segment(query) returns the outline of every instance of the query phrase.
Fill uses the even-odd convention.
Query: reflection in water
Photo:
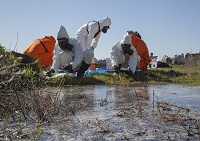
[[[58,99],[62,100],[62,103],[67,104],[71,107],[73,107],[74,111],[85,110],[90,110],[91,113],[93,111],[92,115],[97,117],[100,118],[110,118],[114,116],[115,114],[114,110],[121,108],[122,106],[125,107],[138,103],[138,101],[146,103],[149,98],[147,91],[147,87],[139,87],[133,88],[135,87],[113,86],[98,85],[96,86],[72,87],[64,88],[61,92]]]
[[[147,87],[140,87],[136,88],[132,87],[116,86],[95,86],[94,99],[95,106],[95,110],[97,113],[98,118],[110,118],[116,115],[115,110],[120,109],[121,107],[125,108],[129,106],[133,106],[133,102],[134,104],[134,105],[140,101],[140,103],[143,102],[143,104],[146,103],[149,98],[147,91]]]
[[[200,86],[192,86],[174,85],[149,85],[148,88],[148,92],[151,98],[151,102],[153,97],[153,93],[155,94],[155,98],[158,100],[169,100],[178,104],[188,106],[199,107],[200,99]]]
[[[57,120],[50,127],[46,127],[47,134],[44,131],[42,138],[47,140],[52,139],[52,135],[55,140],[108,140],[156,140],[165,139],[170,137],[173,140],[184,140],[187,136],[187,132],[181,127],[175,124],[163,125],[156,120],[148,118],[151,113],[150,107],[152,107],[153,93],[156,100],[165,100],[165,99],[191,106],[194,105],[199,107],[200,97],[200,87],[190,87],[178,85],[149,85],[145,87],[139,87],[114,85],[99,85],[93,86],[80,86],[63,88],[58,98],[62,100],[62,110],[60,110],[60,116],[56,118]],[[47,131],[49,130],[53,133],[51,134]],[[196,136],[192,136],[194,141]],[[174,133],[179,135],[175,136],[174,137]]]
[[[113,89],[115,88],[110,88],[107,86],[95,86],[94,99],[95,108],[94,108],[96,112],[96,114],[98,118],[99,119],[103,119],[112,117],[113,113],[112,109],[113,99]]]

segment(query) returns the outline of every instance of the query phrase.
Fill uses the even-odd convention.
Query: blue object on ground
[[[101,67],[100,69],[96,70],[87,70],[84,75],[88,75],[97,74],[102,74],[106,72],[115,72],[115,70],[108,70],[107,71],[106,66]],[[143,70],[136,70],[136,72],[140,72]],[[123,73],[123,70],[122,71]]]
[[[143,71],[139,69],[137,70],[136,71],[136,72],[140,72]]]

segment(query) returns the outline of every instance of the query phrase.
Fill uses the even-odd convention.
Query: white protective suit
[[[69,43],[73,45],[73,47],[72,51],[63,50],[59,47],[58,43],[55,45],[54,50],[53,63],[51,67],[51,69],[55,70],[56,71],[64,66],[71,64],[72,65],[72,69],[74,69],[78,67],[80,67],[81,63],[83,59],[83,52],[81,47],[77,40],[72,38],[69,38],[69,36],[65,28],[61,24],[61,26],[58,31],[57,36],[57,38],[61,38],[65,37],[69,39]]]
[[[113,47],[111,51],[111,59],[110,57],[112,66],[114,68],[115,64],[116,65],[122,64],[122,66],[126,66],[128,67],[129,65],[129,69],[134,73],[136,70],[136,68],[140,60],[140,58],[138,54],[137,53],[136,48],[131,45],[130,50],[131,48],[134,52],[131,56],[127,54],[124,54],[123,50],[122,49],[121,44],[131,44],[131,39],[130,35],[128,34],[129,33],[125,34],[121,41],[122,42],[117,42]]]
[[[90,22],[85,24],[78,30],[76,34],[76,38],[81,44],[83,51],[87,50],[85,49],[90,49],[91,47],[96,48],[98,42],[101,34],[101,32],[99,32],[99,33],[94,39],[95,34],[99,31],[99,27],[100,25],[100,31],[102,30],[104,26],[110,26],[111,24],[111,19],[108,17],[98,21],[99,23],[99,26],[98,23],[94,21],[92,21]]]

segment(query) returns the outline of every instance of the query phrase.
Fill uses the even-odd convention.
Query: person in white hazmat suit
[[[135,73],[136,69],[137,66],[140,60],[140,58],[138,54],[137,53],[136,49],[131,44],[131,38],[129,34],[127,34],[129,33],[125,34],[121,41],[122,42],[118,42],[112,47],[111,54],[111,63],[114,70],[115,70],[118,74],[122,66],[123,67],[129,67],[129,73],[127,74],[131,75]]]
[[[107,33],[107,31],[110,27],[111,23],[111,19],[107,17],[108,18],[101,19],[103,20],[95,21],[91,21],[85,24],[78,30],[76,34],[76,38],[81,44],[83,51],[84,51],[89,48],[91,48],[93,51],[97,46],[97,44],[99,40],[101,34],[101,30],[103,33]]]
[[[107,17],[101,20],[95,21],[91,21],[85,24],[78,30],[76,34],[76,38],[81,45],[82,48],[84,52],[88,49],[90,49],[91,50],[86,52],[88,52],[87,58],[88,57],[86,60],[88,61],[86,62],[82,61],[83,67],[82,65],[83,69],[88,69],[92,61],[93,59],[94,61],[94,50],[97,46],[101,33],[101,32],[106,33],[107,33],[107,31],[110,27],[111,23],[111,19]]]
[[[61,71],[73,72],[74,70],[79,68],[80,71],[80,69],[81,63],[83,59],[83,53],[86,56],[84,58],[87,59],[87,52],[84,53],[80,45],[76,39],[72,38],[70,38],[64,26],[61,25],[61,26],[58,31],[57,36],[57,38],[58,42],[54,48],[53,65],[52,63],[51,70],[46,74],[49,76],[53,75],[51,74],[53,73]],[[79,74],[79,71],[78,72]]]

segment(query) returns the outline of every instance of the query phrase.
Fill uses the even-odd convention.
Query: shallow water
[[[114,85],[99,85],[67,87],[61,89],[60,93],[56,95],[60,102],[59,114],[52,118],[50,122],[40,126],[42,132],[40,140],[81,140],[98,140],[102,141],[113,140],[117,141],[124,140],[137,140],[141,141],[150,140],[200,140],[200,135],[196,135],[200,132],[195,127],[196,124],[192,123],[197,120],[185,120],[180,122],[181,118],[194,119],[200,119],[200,86],[192,86],[176,85],[170,84],[172,85],[151,85],[138,87]],[[172,110],[178,108],[178,116],[180,113],[179,121],[174,120],[174,121],[165,120],[158,109],[158,103],[164,101],[172,106],[166,108],[172,108],[171,110],[165,111],[165,117],[168,113],[166,112],[177,113]],[[193,136],[188,136],[187,125],[191,126],[190,132]],[[33,124],[30,128],[36,128]],[[200,127],[199,121],[198,123]]]
[[[151,101],[152,100],[152,96],[154,92],[156,98],[159,100],[168,100],[177,103],[179,105],[183,105],[188,107],[192,109],[190,110],[194,110],[194,107],[198,109],[200,105],[200,86],[195,86],[171,85],[158,85],[160,86],[155,85],[152,85],[148,86],[148,93],[151,97]]]
[[[59,96],[64,108],[61,111],[59,116],[54,119],[54,121],[47,126],[43,126],[44,131],[41,137],[41,140],[48,140],[52,139],[59,140],[198,140],[200,139],[199,135],[188,136],[186,129],[178,123],[170,122],[165,122],[156,117],[152,116],[152,110],[156,102],[161,101],[170,101],[170,103],[174,103],[182,108],[190,109],[191,115],[198,114],[199,116],[200,98],[200,87],[195,85],[195,87],[179,85],[150,85],[143,87],[116,86],[102,85],[95,86],[84,86],[63,88]],[[196,134],[196,130],[191,132]]]

